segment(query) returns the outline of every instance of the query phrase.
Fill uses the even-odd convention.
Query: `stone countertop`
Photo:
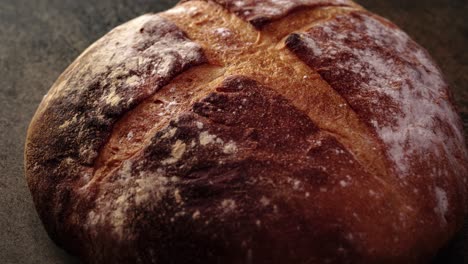
[[[150,12],[157,12],[169,8],[175,4],[174,0],[0,0],[0,150],[0,252],[1,263],[78,263],[54,245],[46,234],[36,213],[23,174],[23,147],[28,124],[42,98],[62,71],[90,44],[114,27],[139,15]],[[468,44],[468,0],[356,0],[369,9],[390,19],[404,29],[418,42],[428,49],[440,66],[451,86],[454,97],[464,120],[465,131],[468,131]],[[435,263],[454,264],[468,263],[468,232],[466,228],[437,259]]]

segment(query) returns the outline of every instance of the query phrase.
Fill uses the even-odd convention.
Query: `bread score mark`
[[[333,135],[355,155],[360,163],[377,177],[387,174],[387,161],[383,152],[381,143],[377,140],[370,130],[358,117],[343,98],[321,78],[319,74],[297,58],[294,54],[284,47],[278,46],[278,36],[273,35],[273,31],[258,31],[252,25],[214,3],[203,1],[191,1],[180,4],[172,9],[160,14],[174,23],[185,32],[194,41],[201,45],[210,63],[221,65],[225,70],[224,77],[235,75],[247,76],[271,88],[287,99],[298,109],[306,113],[319,128]],[[315,17],[323,19],[323,12],[314,9],[309,11],[309,23],[313,22]],[[298,23],[302,28],[304,23]]]
[[[189,110],[191,105],[205,96],[215,88],[222,80],[224,69],[217,66],[205,64],[188,70],[178,76],[170,83],[132,110],[126,113],[114,126],[110,138],[102,148],[94,166],[94,175],[91,181],[82,182],[85,186],[89,186],[94,182],[99,182],[111,172],[122,166],[122,162],[137,154],[149,144],[152,137],[159,131],[168,125],[171,120],[182,112]],[[172,137],[176,131],[173,129],[162,137]]]

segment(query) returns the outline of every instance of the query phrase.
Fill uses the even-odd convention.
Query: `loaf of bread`
[[[49,235],[57,244],[86,263],[221,263],[225,264],[428,263],[462,226],[467,208],[468,157],[460,120],[453,105],[447,84],[427,52],[393,24],[348,0],[186,0],[166,12],[144,15],[116,28],[92,45],[67,68],[41,102],[28,131],[25,155],[27,180],[38,212]]]

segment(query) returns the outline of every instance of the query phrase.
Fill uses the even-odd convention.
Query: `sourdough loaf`
[[[426,51],[392,23],[347,0],[186,0],[166,12],[144,15],[116,28],[92,45],[65,70],[42,101],[31,123],[26,142],[25,169],[28,182],[37,210],[51,238],[60,246],[89,263],[428,263],[462,225],[467,208],[468,157],[460,120],[451,102],[449,90],[439,70]]]

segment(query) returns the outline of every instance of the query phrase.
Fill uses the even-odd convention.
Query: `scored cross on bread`
[[[426,52],[392,23],[367,11],[350,1],[290,0],[228,0],[206,1],[185,1],[163,13],[143,16],[118,27],[91,46],[59,78],[41,104],[30,126],[26,148],[26,175],[37,209],[51,237],[68,251],[92,263],[427,263],[461,226],[466,210],[467,153],[459,118],[451,103],[448,88],[439,70]]]

